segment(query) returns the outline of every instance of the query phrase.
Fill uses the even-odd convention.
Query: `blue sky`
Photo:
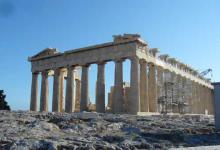
[[[31,78],[30,64],[26,58],[35,54],[47,47],[53,47],[58,48],[61,52],[67,50],[86,46],[111,41],[113,35],[127,33],[139,33],[149,43],[150,47],[156,47],[160,49],[161,53],[166,53],[202,71],[208,68],[213,68],[213,81],[220,81],[219,59],[220,55],[220,1],[216,0],[112,0],[110,1],[98,0],[18,0],[0,0],[0,89],[4,89],[7,96],[7,101],[13,109],[29,109]],[[113,84],[114,68],[113,63],[108,63],[106,69],[106,80],[107,78],[106,88],[109,92],[109,86]],[[90,71],[90,79],[92,79],[90,89],[91,98],[94,98],[94,86],[97,72],[96,65],[92,65]],[[129,69],[125,68],[124,80],[129,80],[128,73]],[[129,62],[125,62],[125,67],[129,66]]]

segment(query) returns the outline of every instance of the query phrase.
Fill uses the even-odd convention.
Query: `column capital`
[[[101,61],[97,62],[97,65],[105,65],[107,63],[104,61]]]
[[[62,69],[63,68],[55,68],[54,71],[54,75],[57,74],[59,75],[61,73]]]
[[[132,61],[136,60],[140,60],[137,56],[133,56],[128,58],[129,59]]]
[[[44,76],[49,76],[49,70],[45,70],[40,73]]]
[[[148,62],[148,65],[155,66],[157,66],[152,62]]]
[[[73,65],[68,65],[66,66],[67,70],[69,68],[75,68],[77,66]]]
[[[83,64],[80,66],[85,67],[89,67],[91,65],[89,64]]]
[[[139,60],[140,64],[146,64],[148,62],[144,59],[141,59]]]
[[[37,70],[36,72],[32,72],[33,75],[38,75],[39,73]]]
[[[67,68],[67,70],[76,71],[76,66],[73,65],[69,65],[65,68]]]
[[[114,59],[115,64],[116,63],[120,63],[124,61],[124,59],[120,58],[122,59]]]

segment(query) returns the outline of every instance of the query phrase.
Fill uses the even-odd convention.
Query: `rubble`
[[[22,111],[0,111],[0,150],[11,149],[15,150],[20,149],[48,149],[52,150],[71,149],[107,149],[111,150],[122,149],[128,150],[133,149],[162,149],[177,148],[201,146],[214,145],[220,145],[220,134],[214,128],[214,121],[213,116],[197,115],[159,115],[143,116],[120,114],[115,115],[111,114],[85,112],[81,113],[73,113],[69,114],[65,113],[57,113],[43,112],[45,113]]]

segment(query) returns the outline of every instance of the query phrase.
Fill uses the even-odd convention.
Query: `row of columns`
[[[148,91],[148,85],[146,61],[139,62],[139,58],[131,58],[131,60],[130,91],[128,103],[128,110],[130,113],[135,114],[140,111],[146,112],[149,108],[147,106],[149,102],[147,101]],[[113,96],[112,109],[114,113],[122,113],[123,111],[123,59],[115,60],[115,73],[114,92]],[[61,112],[63,103],[62,101],[63,89],[63,84],[64,76],[63,78],[62,67],[54,70],[53,95],[52,107],[52,111],[57,112]],[[96,112],[105,112],[105,63],[103,62],[98,64],[98,69],[96,91]],[[69,66],[67,69],[66,97],[65,108],[65,112],[73,112],[75,107],[74,79],[74,66]],[[81,90],[80,111],[88,111],[89,95],[89,84],[88,71],[89,65],[82,66],[81,83]],[[42,77],[41,86],[40,111],[48,111],[48,95],[49,91],[48,78],[48,71],[41,72]],[[32,73],[32,83],[31,98],[30,109],[33,111],[37,111],[37,107],[38,79],[38,73]],[[155,100],[152,104],[156,105]],[[141,78],[143,82],[139,82]],[[151,78],[153,78],[153,74]]]
[[[130,90],[129,97],[127,103],[128,109],[127,107],[128,112],[132,114],[136,114],[139,112],[158,112],[158,97],[163,95],[163,86],[158,84],[163,84],[165,80],[164,73],[170,73],[170,79],[174,82],[179,82],[174,86],[181,86],[185,88],[192,88],[191,98],[189,98],[191,107],[200,106],[200,109],[206,105],[201,106],[200,97],[194,103],[194,98],[200,94],[197,90],[203,90],[198,87],[194,87],[195,83],[190,83],[186,84],[186,79],[167,70],[165,70],[161,67],[156,67],[153,63],[149,63],[145,60],[140,60],[136,57],[130,58],[131,62],[130,81]],[[123,111],[123,59],[118,59],[120,60],[115,60],[115,66],[114,85],[112,107],[112,112],[117,113],[122,113]],[[57,112],[62,112],[63,106],[63,92],[64,76],[61,68],[54,69],[53,96],[52,111]],[[98,65],[98,69],[96,89],[96,112],[105,112],[105,62],[99,62]],[[74,86],[75,74],[74,75],[75,66],[67,66],[67,81],[66,86],[65,107],[65,111],[69,113],[74,111],[76,103],[75,98],[76,98]],[[82,66],[81,82],[80,111],[88,111],[89,97],[89,64],[87,64]],[[42,77],[41,86],[40,107],[40,111],[48,111],[48,95],[49,91],[48,78],[48,71],[41,72]],[[30,110],[37,111],[38,79],[38,73],[32,73],[32,80],[31,97]],[[182,90],[175,94],[180,99],[185,98]],[[202,112],[202,110],[195,110],[198,108],[193,108],[195,109],[190,109],[190,112]],[[204,87],[205,93],[209,93],[210,89]],[[211,94],[205,96],[211,100]],[[147,72],[147,65],[149,66],[149,70]]]
[[[164,88],[166,87],[163,87],[164,82],[171,82],[174,84],[173,87],[174,92],[172,96],[173,96],[173,100],[177,101],[178,102],[182,102],[187,105],[184,113],[205,114],[213,114],[213,105],[212,90],[207,87],[206,87],[191,80],[176,74],[174,72],[170,72],[169,70],[162,69],[161,67],[157,67],[157,95],[158,93],[157,99],[162,96],[167,94],[163,93],[165,89]],[[177,106],[171,106],[171,112],[175,113],[179,113],[181,111],[177,109]]]

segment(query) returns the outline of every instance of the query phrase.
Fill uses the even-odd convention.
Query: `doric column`
[[[105,63],[103,62],[101,63],[99,63],[98,66],[97,82],[96,93],[96,111],[102,113],[106,112],[105,111]]]
[[[64,105],[64,73],[65,72],[61,71],[60,78],[60,110],[58,111],[63,112],[64,108],[63,103]]]
[[[145,60],[141,60],[140,63],[140,82],[141,80],[140,85],[140,112],[148,112],[149,110],[148,95],[148,84],[147,69],[147,62]]]
[[[156,78],[155,74],[156,68],[155,70],[155,65],[151,63],[149,63],[149,74],[148,87],[149,107],[149,111],[152,112],[157,112],[157,92],[156,87],[157,89],[156,82]]]
[[[75,84],[74,79],[75,81],[75,76],[74,71],[75,67],[73,66],[69,66],[67,72],[66,90],[66,94],[65,107],[65,112],[69,113],[74,112],[75,108],[75,92],[74,90],[75,86],[74,86]]]
[[[37,106],[38,92],[38,72],[34,72],[36,73],[32,73],[32,82],[31,91],[31,95],[30,110],[33,111],[37,111]]]
[[[76,93],[75,98],[75,112],[79,112],[80,111],[80,107],[81,93],[81,81],[79,79],[75,79],[76,86],[75,95]]]
[[[54,71],[54,75],[53,90],[53,94],[52,107],[52,111],[55,112],[59,112],[60,110],[60,99],[61,91],[60,93],[61,81],[61,69],[59,68]]]
[[[163,96],[165,95],[164,90],[164,80],[163,76],[164,70],[161,66],[158,66],[157,69],[157,97],[158,101],[159,99],[163,100]],[[165,107],[164,109],[164,103],[163,105],[162,101],[159,103],[157,104],[160,104],[158,108],[159,113],[160,112],[164,111]]]
[[[157,94],[158,98],[162,96],[164,96],[163,89],[164,80],[163,77],[163,72],[164,72],[162,67],[160,66],[158,66],[157,69]]]
[[[183,100],[183,102],[181,104],[182,107],[180,108],[182,108],[181,112],[184,113],[188,112],[187,111],[187,106],[184,104],[188,104],[188,94],[190,93],[187,92],[186,79],[185,77],[182,77],[182,89],[183,93],[182,91],[183,96],[182,94]]]
[[[140,112],[140,70],[139,59],[135,57],[131,58],[131,67],[130,84],[130,94],[128,104],[128,113],[134,114],[138,114],[136,113]]]
[[[209,88],[210,95],[209,93],[210,97],[210,106],[211,104],[210,109],[210,114],[213,115],[214,115],[214,90],[210,89]]]
[[[193,94],[192,89],[193,91],[192,86],[192,81],[189,79],[187,79],[186,82],[187,98],[188,102],[188,113],[192,113],[193,111]]]
[[[202,84],[201,87],[201,92],[200,90],[201,94],[201,107],[202,109],[201,113],[204,114],[205,114],[206,107],[205,102],[206,104],[206,93],[205,88]]]
[[[195,81],[192,81],[192,106],[191,110],[192,108],[192,113],[195,114],[196,114],[197,110],[197,97],[196,93],[197,95],[196,90],[196,85]]]
[[[201,100],[201,88],[199,83],[197,83],[197,89],[196,87],[197,91],[197,102],[198,112],[196,113],[201,114],[202,113]]]
[[[173,90],[172,95],[172,104],[171,102],[172,113],[174,113],[178,112],[178,105],[177,107],[178,99],[178,93],[177,88],[178,90],[177,85],[178,85],[177,82],[178,84],[177,77],[178,79],[177,75],[178,76],[175,72],[171,72],[171,81],[173,85],[172,88],[172,92]]]
[[[195,82],[194,84],[195,92],[195,114],[199,114],[200,109],[199,102],[200,104],[199,100],[200,102],[199,92],[199,88],[198,83]]]
[[[113,97],[113,101],[112,105],[113,109],[113,113],[118,113],[123,112],[123,64],[123,60],[119,59],[121,60],[116,60],[115,63],[115,77],[114,84]]]
[[[89,65],[84,65],[83,67],[82,65],[82,70],[81,85],[81,96],[80,107],[80,111],[88,111],[89,95],[89,82],[88,73]]]
[[[40,74],[42,74],[42,78],[41,89],[40,106],[40,111],[48,111],[48,103],[49,93],[48,78],[48,71],[44,71]]]
[[[205,96],[205,104],[204,102],[205,106],[205,114],[208,115],[209,113],[209,99],[208,92],[208,88],[204,86]]]

